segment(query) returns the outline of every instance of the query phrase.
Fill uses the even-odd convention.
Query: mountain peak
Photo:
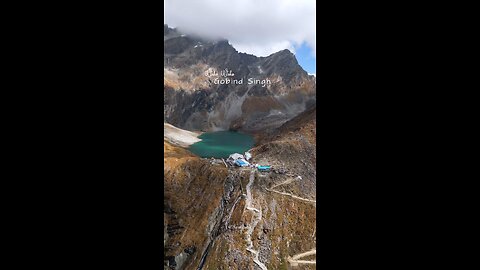
[[[285,61],[293,62],[291,63],[294,64],[298,64],[295,54],[293,54],[290,50],[286,49],[282,50],[272,54],[266,58],[278,59],[282,59]]]
[[[285,50],[282,50],[276,53],[279,54],[294,55],[289,49],[283,49]]]

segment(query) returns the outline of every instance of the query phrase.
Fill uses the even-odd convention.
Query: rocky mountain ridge
[[[307,109],[313,107],[316,101],[316,77],[307,74],[298,63],[294,55],[288,50],[283,50],[266,57],[260,57],[238,52],[225,40],[210,41],[182,33],[165,25],[164,30],[164,115],[165,121],[180,128],[192,131],[209,131],[233,129],[254,132],[269,128],[275,128]],[[221,85],[220,80],[226,78],[219,75],[215,76],[206,76],[207,70],[215,70],[218,75],[224,70],[230,70],[234,76],[228,78],[232,80],[242,81],[242,84],[227,83]],[[248,84],[249,79],[259,82],[269,81],[271,84],[256,83]]]

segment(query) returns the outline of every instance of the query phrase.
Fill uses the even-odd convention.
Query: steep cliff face
[[[309,76],[298,64],[294,55],[288,49],[273,54],[267,57],[259,57],[237,52],[226,40],[211,41],[183,34],[165,25],[164,30],[164,43],[165,47],[164,56],[165,73],[164,82],[164,117],[166,122],[187,130],[201,130],[208,131],[217,130],[238,129],[246,131],[256,131],[264,129],[277,127],[315,104],[316,96],[316,80],[314,76]],[[235,75],[227,78],[220,75],[226,69]],[[206,71],[215,71],[217,75],[206,76]],[[230,83],[221,84],[221,79],[230,78]]]
[[[164,241],[166,265],[170,269],[194,269],[198,265],[204,251],[208,245],[215,232],[214,228],[220,213],[219,209],[222,205],[224,193],[224,183],[227,176],[227,169],[222,166],[212,166],[206,161],[194,156],[186,150],[164,141],[164,214],[165,228]]]

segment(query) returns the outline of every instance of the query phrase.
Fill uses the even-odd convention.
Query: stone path
[[[290,257],[287,259],[292,266],[298,266],[298,264],[316,264],[316,260],[311,261],[299,260],[300,258],[316,254],[316,249],[313,249],[307,252],[295,255],[292,257]]]
[[[254,218],[253,222],[249,224],[246,234],[247,246],[246,250],[250,252],[254,255],[253,261],[263,270],[268,270],[266,266],[261,262],[259,261],[258,256],[258,251],[253,249],[253,243],[251,239],[251,236],[255,228],[258,223],[262,218],[262,211],[253,207],[252,204],[252,200],[251,185],[253,184],[255,176],[255,169],[252,169],[250,175],[249,182],[246,187],[247,196],[246,197],[246,209],[252,211]]]

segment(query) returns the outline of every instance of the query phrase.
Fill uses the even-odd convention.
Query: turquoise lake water
[[[212,157],[217,158],[227,158],[230,154],[234,153],[238,153],[242,154],[246,151],[252,148],[254,144],[254,140],[252,136],[247,134],[231,131],[221,131],[217,132],[208,132],[201,135],[198,137],[203,140],[190,146],[189,149],[190,151],[199,156],[208,158]]]

